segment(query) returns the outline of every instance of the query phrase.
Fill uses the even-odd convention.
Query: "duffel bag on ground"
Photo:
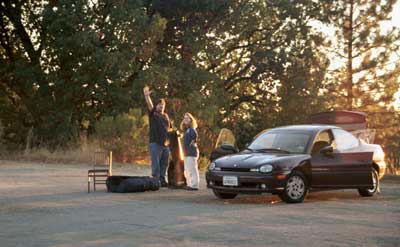
[[[150,191],[156,191],[160,189],[160,185],[158,180],[147,176],[111,176],[107,178],[106,184],[108,192],[125,193],[139,192]]]

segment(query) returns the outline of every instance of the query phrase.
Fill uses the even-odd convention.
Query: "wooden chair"
[[[93,167],[92,169],[88,170],[88,193],[90,193],[90,185],[93,180],[93,191],[96,191],[96,184],[106,184],[106,179],[110,176],[112,176],[112,152],[105,152],[97,151],[93,153],[93,157],[92,161]]]

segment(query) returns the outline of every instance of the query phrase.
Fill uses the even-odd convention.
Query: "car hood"
[[[236,154],[222,157],[214,161],[217,166],[223,168],[235,167],[240,168],[251,168],[258,167],[265,164],[273,164],[276,166],[288,166],[299,163],[299,161],[306,159],[310,157],[310,155],[304,154],[286,154],[276,153],[278,154],[270,153],[251,153],[247,154]]]

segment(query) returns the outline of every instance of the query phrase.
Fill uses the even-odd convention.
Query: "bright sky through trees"
[[[394,27],[400,27],[400,0],[395,5],[393,9],[392,15],[392,20],[385,23],[382,23],[381,27],[382,31],[387,31]],[[333,51],[330,51],[332,57],[330,57],[331,63],[329,69],[334,70],[344,66],[346,60],[336,56]],[[335,29],[332,27],[328,27],[319,23],[315,23],[314,27],[315,27],[317,31],[321,31],[327,35],[335,39]],[[390,61],[387,65],[387,69],[393,69],[396,61],[400,60],[400,50],[392,55]],[[394,105],[396,109],[400,110],[400,90],[395,96]],[[361,61],[355,61],[356,63]]]

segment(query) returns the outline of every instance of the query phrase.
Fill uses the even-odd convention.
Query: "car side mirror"
[[[331,146],[327,146],[323,148],[320,150],[320,154],[321,153],[324,155],[331,155],[333,152],[333,147]]]

